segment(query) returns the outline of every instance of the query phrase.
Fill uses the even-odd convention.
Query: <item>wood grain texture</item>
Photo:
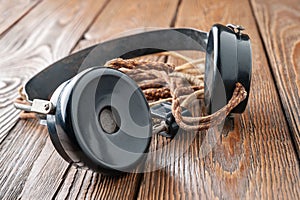
[[[6,120],[0,121],[0,143],[13,126],[17,119],[17,111],[12,107],[12,102],[17,96],[17,88],[20,86],[33,75],[55,61],[70,53],[71,49],[75,46],[78,40],[94,18],[105,2],[105,0],[97,2],[83,2],[75,0],[70,1],[45,1],[40,4],[28,15],[24,18],[5,35],[1,38],[0,43],[1,53],[0,68],[1,72],[0,77],[0,110],[1,116]]]
[[[252,0],[251,2],[256,18],[260,32],[261,33],[271,67],[281,99],[287,120],[290,127],[291,133],[294,139],[298,153],[298,157],[300,157],[300,2],[297,0],[289,0],[285,1],[275,0],[261,2],[261,1]]]
[[[234,124],[227,123],[221,135],[209,133],[202,133],[196,136],[186,153],[172,164],[160,170],[144,174],[139,194],[138,199],[264,199],[299,199],[300,195],[299,190],[300,179],[298,158],[295,152],[289,132],[268,64],[249,4],[247,1],[207,1],[183,0],[180,6],[175,26],[180,27],[193,27],[208,31],[212,24],[217,23],[227,24],[228,23],[241,24],[247,28],[246,32],[250,35],[252,40],[253,58],[253,76],[249,104],[242,116],[235,116]],[[156,138],[152,143],[151,149],[157,149],[162,144],[167,144],[166,139]],[[188,145],[189,136],[183,136],[181,144],[177,145],[179,149]],[[172,149],[165,152],[165,158],[178,155],[178,151]],[[164,158],[153,158],[164,162]]]
[[[98,17],[88,31],[84,34],[84,39],[80,41],[75,51],[99,42],[117,37],[121,35],[131,34],[135,32],[139,32],[147,27],[168,27],[176,10],[177,3],[173,0],[151,1],[139,1],[123,0],[125,1],[112,0]],[[59,199],[131,199],[135,199],[139,189],[141,174],[127,174],[121,177],[109,177],[98,174],[94,172],[77,169],[72,167],[66,177],[61,187],[54,198]],[[143,59],[152,60],[163,59],[163,58],[152,56]],[[165,12],[157,12],[158,8]],[[156,17],[152,17],[154,13],[157,13]]]
[[[106,2],[105,0],[96,2],[91,0],[87,1],[71,0],[56,1],[46,0],[38,5],[15,26],[10,29],[0,40],[1,55],[0,66],[0,111],[1,117],[0,126],[1,134],[0,155],[1,159],[0,164],[0,183],[1,187],[0,192],[0,199],[14,199],[18,198],[29,199],[34,199],[51,198],[54,194],[59,185],[68,166],[54,150],[45,128],[39,125],[37,121],[18,121],[18,112],[12,107],[12,102],[17,95],[17,88],[23,84],[27,79],[39,71],[60,58],[69,54],[81,37],[84,32],[92,22]]]
[[[182,0],[178,12],[175,23],[177,27],[190,27],[208,30],[215,22],[241,24],[245,26],[252,40],[253,56],[253,78],[249,104],[243,116],[235,116],[234,125],[228,120],[221,136],[217,133],[182,134],[171,144],[171,140],[155,135],[151,144],[150,151],[162,149],[160,153],[152,155],[146,164],[151,169],[155,165],[163,168],[143,174],[127,174],[121,177],[106,177],[91,171],[77,169],[68,165],[55,151],[51,143],[45,126],[39,125],[37,120],[17,120],[18,111],[12,107],[12,101],[16,96],[17,88],[36,72],[69,53],[98,42],[144,30],[148,27],[167,27],[174,24],[173,18],[178,2],[172,0],[150,1],[111,0],[108,4],[105,0],[99,1],[81,1],[77,0],[57,1],[46,0],[38,5],[0,38],[0,199],[173,199],[300,199],[300,178],[299,161],[294,149],[279,97],[269,67],[249,3],[247,0],[237,1]],[[290,35],[290,39],[279,40],[283,51],[293,51],[293,61],[299,63],[298,44]],[[291,41],[296,44],[293,50],[286,46]],[[298,74],[298,64],[297,63],[295,67],[295,78]],[[156,59],[165,60],[165,58],[150,57],[146,59]]]
[[[55,199],[134,199],[135,194],[139,187],[140,174],[127,174],[123,176],[119,177],[112,177],[104,176],[98,173],[88,170],[77,169],[72,167],[65,180],[63,185],[60,189],[58,193],[55,197]]]
[[[40,126],[37,120],[26,121],[22,120],[17,125],[1,146],[1,161],[0,159],[1,177],[0,183],[1,185],[1,190],[0,195],[1,199],[42,199],[40,198],[50,199],[61,181],[62,178],[68,165],[54,150],[53,146],[48,136],[48,132],[46,126]],[[39,175],[43,177],[43,179],[39,179]]]
[[[23,1],[17,0],[9,0],[11,1],[4,0],[0,0],[0,35],[3,33],[16,23],[16,22],[29,12],[32,8],[38,4],[41,0],[21,0]]]
[[[100,15],[96,20],[89,30],[89,31],[84,34],[84,38],[80,42],[76,49],[81,49],[86,47],[106,40],[115,38],[136,33],[142,32],[150,29],[164,27],[169,27],[170,24],[176,11],[177,4],[178,0],[147,1],[139,0],[132,1],[130,0],[112,0],[104,11]]]

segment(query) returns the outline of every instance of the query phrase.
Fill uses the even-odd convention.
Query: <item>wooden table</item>
[[[9,0],[0,2],[0,189],[0,199],[154,199],[300,199],[300,172],[299,168],[300,142],[300,13],[300,0],[232,0],[162,0],[158,1],[118,0],[27,0],[21,1]],[[213,23],[231,23],[244,25],[252,40],[253,62],[253,77],[249,103],[245,112],[240,116],[235,117],[234,127],[228,134],[222,135],[217,144],[205,157],[198,156],[202,138],[199,134],[193,142],[187,152],[174,163],[157,171],[141,174],[129,174],[119,177],[106,177],[91,171],[81,170],[71,166],[60,157],[51,144],[46,127],[39,124],[37,120],[22,120],[18,118],[19,112],[13,107],[12,102],[17,96],[17,88],[32,76],[55,61],[69,54],[90,45],[116,37],[128,30],[149,27],[191,27],[208,31]],[[163,137],[154,137],[151,144],[152,150],[167,141]]]

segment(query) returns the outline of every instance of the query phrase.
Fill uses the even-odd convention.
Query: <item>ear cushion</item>
[[[82,72],[72,79],[62,90],[60,96],[57,100],[57,109],[55,115],[55,126],[59,142],[70,159],[78,164],[106,174],[115,174],[121,172],[130,172],[144,159],[148,150],[151,139],[152,129],[151,118],[148,104],[142,92],[133,80],[119,71],[107,68],[96,67]],[[53,130],[53,121],[51,126]]]

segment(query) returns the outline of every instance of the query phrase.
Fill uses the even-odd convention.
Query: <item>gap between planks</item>
[[[281,46],[293,49],[289,46],[284,46],[283,44],[287,43],[289,37],[294,33],[300,30],[300,15],[293,11],[294,7],[292,6],[299,6],[299,2],[294,0],[288,1],[280,1],[276,0],[257,3],[256,0],[249,0],[249,1],[259,35],[262,42],[272,76],[275,83],[276,89],[280,97],[281,107],[284,112],[286,122],[287,122],[295,153],[298,154],[298,162],[300,167],[300,136],[299,125],[300,119],[299,115],[300,101],[299,92],[297,95],[297,88],[300,92],[300,79],[298,78],[294,84],[291,76],[296,76],[296,79],[300,68],[300,63],[298,63],[291,61],[291,57],[287,54],[286,59],[281,59],[281,54],[285,55],[285,53],[289,54],[289,50],[285,48],[281,48],[280,51],[277,50],[278,46]],[[280,43],[276,34],[272,35],[274,28],[277,24],[276,20],[280,20],[277,15],[282,11],[282,18],[290,20],[295,23],[286,23],[275,30],[280,32]],[[300,34],[297,36],[292,37],[291,41],[294,46],[299,46]],[[276,19],[267,24],[266,19]],[[283,72],[282,67],[286,67],[286,73],[279,73]],[[298,66],[298,71],[292,71],[293,67],[297,69]],[[291,55],[296,52],[290,51]],[[290,31],[284,32],[287,28]],[[300,58],[300,54],[298,51],[298,55]],[[292,18],[287,16],[292,15]],[[288,83],[284,84],[285,80]],[[297,100],[293,100],[294,97]]]

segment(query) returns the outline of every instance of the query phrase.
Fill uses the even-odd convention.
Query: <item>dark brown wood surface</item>
[[[295,142],[295,146],[298,152],[298,157],[300,157],[300,99],[300,23],[300,4],[298,0],[292,0],[286,1],[274,0],[262,2],[260,1],[253,0],[251,1],[263,41],[265,46],[272,71],[282,103],[291,132],[291,134]]]
[[[39,199],[44,198],[48,199],[52,197],[59,186],[62,178],[68,166],[59,156],[55,151],[47,135],[46,127],[39,125],[38,121],[26,120],[17,120],[19,111],[15,110],[12,105],[12,101],[17,95],[17,88],[26,80],[34,74],[48,65],[62,57],[69,54],[102,8],[107,3],[104,1],[75,1],[71,0],[53,1],[50,0],[42,2],[7,32],[1,39],[0,43],[1,53],[0,67],[1,73],[1,81],[5,86],[1,88],[1,105],[0,109],[1,115],[0,129],[1,131],[0,135],[2,140],[0,152],[1,162],[0,199],[17,199],[19,196],[25,199],[30,199],[34,198]]]
[[[277,92],[273,81],[250,7],[248,1],[207,1],[187,0],[182,2],[179,8],[175,26],[180,27],[184,26],[197,28],[203,30],[209,29],[209,25],[216,22],[225,24],[229,22],[236,24],[242,24],[247,28],[246,32],[251,35],[253,55],[253,75],[249,106],[242,116],[237,116],[235,120],[234,129],[220,138],[217,143],[204,158],[201,154],[201,150],[206,147],[204,143],[209,136],[196,137],[190,148],[178,161],[166,168],[144,175],[139,195],[139,199],[157,199],[163,190],[166,197],[172,199],[178,197],[192,199],[212,199],[216,198],[235,199],[242,199],[246,197],[250,199],[283,198],[293,199],[299,196],[299,169],[297,156],[294,151],[288,128],[283,114]],[[166,153],[166,157],[173,156]],[[152,184],[156,181],[160,184]],[[159,139],[154,142],[160,143]],[[272,188],[277,188],[275,192]]]
[[[41,0],[18,3],[14,1],[6,1],[0,5],[0,24],[0,69],[0,199],[178,199],[300,199],[299,144],[299,95],[300,37],[299,2],[295,0],[283,1],[276,0],[268,1],[246,1],[172,0],[153,1],[123,0],[101,0],[97,1],[61,0],[57,1]],[[121,177],[109,177],[71,166],[62,159],[55,150],[48,136],[47,128],[35,120],[18,120],[19,111],[14,110],[12,102],[17,96],[17,90],[28,78],[55,61],[75,51],[96,43],[120,36],[139,32],[156,27],[191,27],[208,31],[213,23],[226,23],[242,24],[251,38],[253,55],[253,76],[249,104],[245,112],[240,116],[235,116],[234,124],[226,124],[222,136],[203,132],[199,134],[187,133],[166,148],[162,148],[171,142],[160,136],[154,136],[149,150],[163,149],[161,153],[150,157],[148,165],[155,163],[162,166],[170,162],[169,166],[142,174],[127,174]],[[169,58],[168,62],[178,62]],[[151,57],[147,59],[158,59]]]

